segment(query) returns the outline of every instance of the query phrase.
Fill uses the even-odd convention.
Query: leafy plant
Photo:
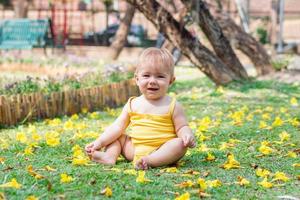
[[[261,27],[257,28],[256,32],[258,36],[259,40],[259,42],[263,44],[267,44],[268,42],[268,35],[267,30]]]

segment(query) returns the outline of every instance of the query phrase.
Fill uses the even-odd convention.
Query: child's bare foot
[[[94,161],[102,164],[113,165],[116,163],[116,160],[111,157],[111,156],[104,152],[96,151],[94,151],[91,155],[91,160],[93,160]]]
[[[145,170],[149,169],[148,163],[147,162],[147,158],[145,157],[143,157],[137,161],[135,165],[135,168],[139,170]]]

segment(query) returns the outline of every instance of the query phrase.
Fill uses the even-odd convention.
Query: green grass
[[[222,182],[222,186],[215,188],[208,188],[205,192],[211,195],[208,199],[274,199],[280,195],[289,195],[300,198],[299,185],[299,169],[291,165],[295,163],[300,163],[299,156],[300,141],[299,126],[294,126],[287,120],[295,118],[299,121],[300,112],[299,105],[295,107],[290,104],[290,98],[295,97],[300,101],[300,87],[276,82],[258,81],[254,80],[243,84],[239,83],[234,83],[224,88],[224,92],[217,90],[209,80],[204,78],[190,80],[178,80],[172,87],[170,91],[184,106],[191,125],[197,136],[201,133],[196,129],[203,124],[199,122],[205,117],[209,117],[212,122],[203,134],[211,139],[201,142],[198,136],[198,147],[191,150],[182,160],[177,173],[161,172],[162,168],[152,169],[146,172],[146,177],[153,181],[142,184],[136,182],[136,176],[126,174],[122,171],[132,168],[132,164],[122,159],[113,167],[97,165],[73,166],[72,161],[73,153],[71,148],[77,144],[81,147],[95,138],[91,132],[100,133],[104,127],[111,123],[115,117],[115,111],[101,112],[90,114],[80,114],[78,119],[63,117],[58,125],[50,125],[49,120],[34,123],[0,130],[0,158],[5,158],[0,167],[0,185],[14,178],[23,186],[19,189],[9,188],[0,188],[0,193],[4,194],[7,199],[25,199],[31,195],[43,199],[99,199],[108,198],[100,194],[107,185],[113,190],[112,199],[175,199],[176,195],[189,192],[192,199],[198,199],[198,178],[205,178],[205,180],[213,180],[218,179]],[[31,135],[33,125],[36,129],[37,133],[43,136],[50,131],[55,131],[59,133],[61,144],[55,147],[51,147],[46,144],[45,139],[40,140],[32,155],[24,155],[24,150],[27,145],[16,141],[16,133],[21,132]],[[287,182],[274,181],[274,188],[266,189],[257,184],[263,178],[255,176],[255,168],[265,168],[274,173],[278,171],[283,172],[291,179]],[[258,127],[264,113],[269,113],[270,119],[263,120],[270,126],[277,115],[284,121],[283,125],[267,130]],[[236,159],[240,164],[241,168],[226,170],[220,167],[226,162],[228,153],[233,153]],[[274,152],[269,155],[262,156],[258,149],[263,141],[269,141]],[[198,150],[202,144],[206,144],[210,151],[216,157],[216,161],[204,161],[208,153]],[[243,109],[240,125],[233,125],[229,114],[235,113]],[[235,146],[224,150],[219,149],[221,142],[227,142],[231,139],[241,140]],[[34,171],[44,176],[44,179],[36,179],[28,173],[26,169],[29,164],[33,166]],[[61,173],[66,173],[74,178],[72,182],[65,184],[59,182]],[[85,128],[76,127],[69,130],[63,127],[69,119],[75,124],[85,124]],[[238,175],[245,178],[251,183],[246,188],[236,184]],[[285,131],[290,135],[290,139],[279,145],[275,141],[280,141],[279,134]],[[184,188],[179,188],[174,185],[191,179],[195,186]],[[299,149],[297,158],[286,157],[287,152]],[[201,172],[188,177],[182,175],[190,170]],[[57,170],[52,172],[43,168],[48,165]],[[252,122],[245,119],[252,112],[253,116]],[[73,136],[81,132],[83,138]],[[3,144],[8,144],[7,148],[3,148]],[[218,125],[214,122],[220,121]],[[120,112],[120,107],[116,112]],[[272,180],[272,175],[268,180]]]

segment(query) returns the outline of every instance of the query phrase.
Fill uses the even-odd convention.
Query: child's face
[[[150,100],[157,100],[161,98],[167,93],[168,87],[172,84],[175,79],[171,74],[169,69],[166,67],[160,67],[152,65],[148,65],[146,66],[142,66],[138,67],[136,78],[136,82],[141,92],[145,97],[146,98]]]

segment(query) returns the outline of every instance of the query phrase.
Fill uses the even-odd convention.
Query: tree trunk
[[[135,11],[135,7],[128,3],[127,2],[127,6],[124,18],[121,21],[118,30],[116,34],[115,39],[111,45],[110,52],[109,56],[111,57],[109,58],[114,60],[117,59],[123,48],[126,42],[128,33],[130,32],[130,28],[132,20],[134,16]]]
[[[205,3],[201,0],[194,1],[186,0],[182,0],[188,9],[189,7],[196,19],[196,22],[201,28],[210,42],[217,56],[233,71],[241,77],[246,79],[248,76],[246,71],[243,67],[238,58],[231,47],[229,42],[222,32],[222,29],[218,23],[213,17],[207,7]]]
[[[234,80],[238,80],[243,79],[240,75],[234,72],[208,49],[200,43],[198,39],[193,37],[186,29],[182,26],[161,6],[155,1],[139,0],[125,0],[135,6],[138,10],[142,12],[148,20],[152,22],[156,28],[166,36],[176,47],[181,49],[182,53],[190,59],[192,63],[204,73],[213,81],[217,84],[225,84],[230,82]]]
[[[216,18],[222,29],[225,36],[230,40],[231,40],[234,47],[240,50],[246,55],[248,56],[254,65],[256,69],[257,73],[257,75],[264,75],[269,73],[274,72],[274,70],[270,62],[270,58],[263,46],[258,42],[255,40],[256,39],[249,34],[248,34],[237,25],[235,23],[228,15],[219,13]]]
[[[14,12],[15,16],[15,18],[27,18],[28,10],[29,3],[28,0],[15,0],[13,3]]]

